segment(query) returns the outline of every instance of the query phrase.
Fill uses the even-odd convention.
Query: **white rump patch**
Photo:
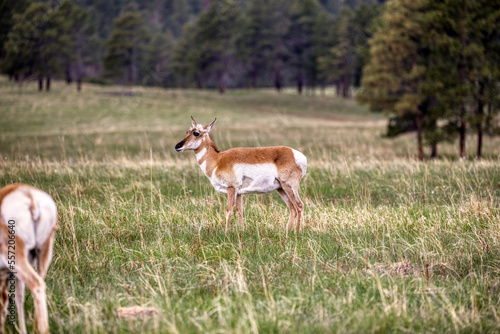
[[[292,149],[294,155],[295,161],[302,171],[302,177],[306,174],[307,168],[307,160],[306,156],[302,153],[294,149]]]
[[[9,224],[9,220],[14,229],[16,234],[24,241],[27,251],[37,247],[41,247],[52,231],[56,224],[57,216],[57,208],[52,198],[45,192],[25,186],[21,186],[4,197],[0,210],[1,210],[2,219],[5,224]],[[32,203],[28,194],[32,197],[34,206],[32,208]]]

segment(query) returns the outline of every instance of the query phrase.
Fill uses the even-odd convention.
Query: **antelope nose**
[[[175,150],[178,152],[182,152],[181,146],[182,147],[184,143],[183,142],[179,142],[179,143],[175,145]]]

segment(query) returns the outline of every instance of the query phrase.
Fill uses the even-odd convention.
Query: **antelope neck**
[[[219,153],[219,152],[215,144],[211,138],[209,137],[211,136],[206,136],[206,137],[202,139],[202,143],[201,144],[198,148],[194,150],[195,154],[199,155],[198,154],[205,149],[207,153]]]
[[[206,136],[206,137],[202,139],[202,143],[198,148],[194,150],[196,157],[198,163],[202,169],[203,172],[209,177],[211,177],[213,169],[217,160],[217,156],[219,152],[215,144],[210,136]]]

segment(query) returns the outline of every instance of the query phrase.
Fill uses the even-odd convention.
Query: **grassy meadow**
[[[471,159],[465,162],[457,161],[457,143],[440,145],[440,160],[421,163],[415,160],[415,141],[412,134],[393,140],[383,138],[386,121],[382,115],[371,114],[351,100],[339,100],[332,95],[298,96],[292,91],[279,94],[271,90],[231,91],[222,96],[213,91],[169,90],[136,87],[133,94],[123,95],[128,89],[112,86],[84,86],[82,92],[56,81],[51,92],[37,93],[35,84],[17,87],[0,77],[0,186],[15,182],[32,184],[50,193],[58,204],[59,222],[52,264],[47,279],[50,330],[57,333],[372,333],[396,332],[464,333],[500,332],[500,138],[485,138],[483,161],[473,161],[475,140],[470,136],[468,146]],[[241,230],[235,216],[230,230],[225,234],[225,196],[216,193],[202,173],[192,152],[176,153],[173,148],[190,125],[190,115],[203,124],[219,118],[211,133],[218,147],[287,145],[298,149],[308,157],[308,172],[300,188],[306,213],[300,233],[286,232],[288,210],[277,194],[244,196],[246,230]],[[27,291],[27,331],[33,329],[33,300]],[[120,308],[139,306],[139,315],[122,315]],[[15,332],[15,328],[7,324],[6,332]]]

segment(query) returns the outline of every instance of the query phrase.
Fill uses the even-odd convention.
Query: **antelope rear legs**
[[[295,207],[291,201],[288,197],[286,193],[283,189],[278,189],[278,192],[283,201],[286,203],[288,208],[289,208],[290,214],[290,215],[287,226],[287,230],[290,230],[297,215],[297,211],[296,211]]]
[[[238,213],[240,224],[243,231],[245,227],[244,225],[243,210],[242,195],[237,195],[236,202],[237,213]]]
[[[302,217],[303,209],[303,204],[299,196],[298,191],[298,185],[291,185],[283,181],[280,181],[281,187],[278,191],[281,197],[285,202],[289,208],[290,212],[290,216],[289,221],[287,225],[287,230],[291,229],[295,216],[296,218],[296,224],[295,229],[298,233],[300,226],[300,222]]]
[[[17,279],[23,281],[23,285],[26,284],[31,291],[34,300],[35,312],[35,332],[37,331],[42,334],[49,333],[48,315],[46,297],[46,286],[44,280],[34,270],[29,263],[25,255],[19,252],[18,252],[16,261]],[[18,312],[23,314],[18,316],[20,321],[24,316],[24,310],[20,308],[23,305],[19,305],[21,300],[15,302],[19,302],[18,307]],[[21,333],[25,329],[25,325],[20,325]],[[17,292],[16,294],[16,300],[17,298]]]

